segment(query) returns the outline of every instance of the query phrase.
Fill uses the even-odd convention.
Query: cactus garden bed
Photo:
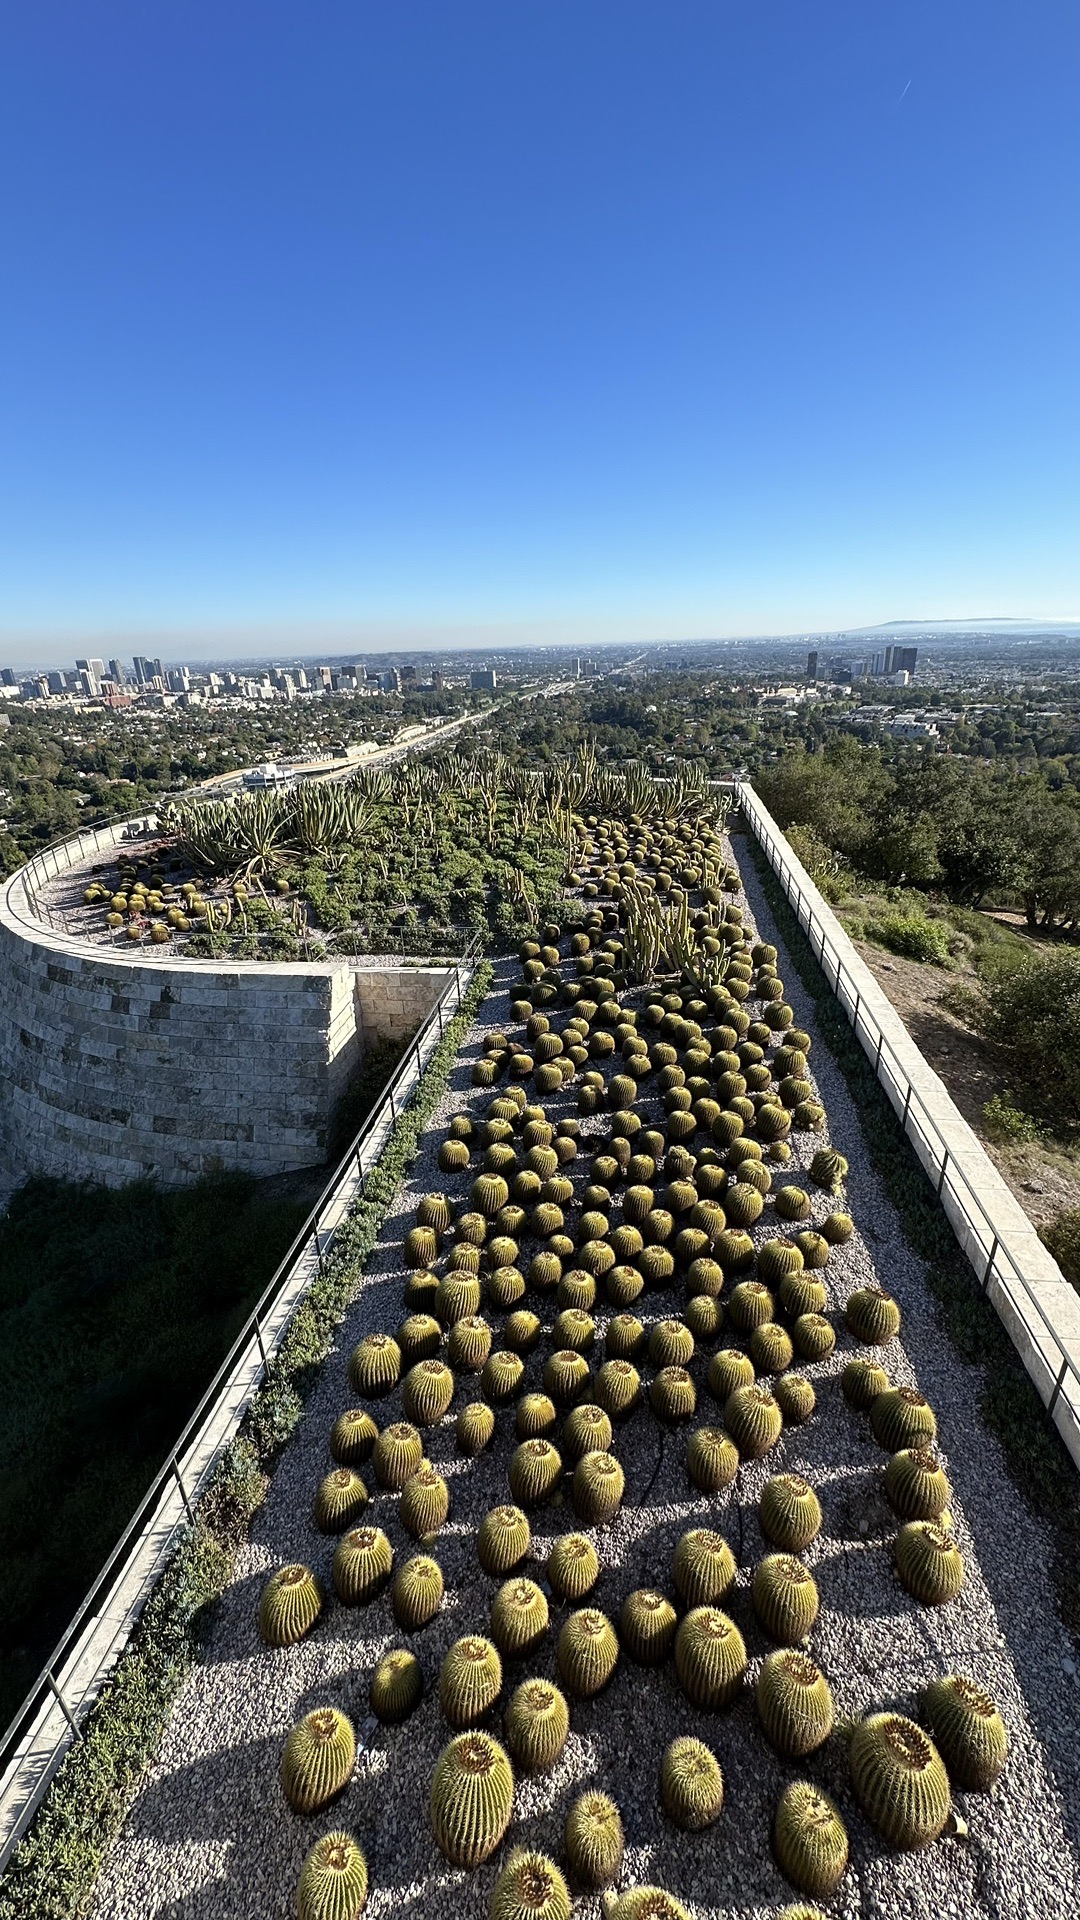
[[[391,1214],[362,1289],[280,1466],[149,1775],[103,1870],[90,1911],[100,1920],[345,1920],[370,1915],[670,1920],[760,1920],[783,1911],[885,1916],[1065,1916],[1078,1900],[1076,1690],[1046,1573],[1047,1540],[1020,1501],[976,1412],[978,1381],[942,1341],[921,1270],[873,1173],[847,1091],[804,1009],[754,880],[745,895],[717,826],[700,804],[667,824],[633,797],[582,829],[573,916],[504,962]]]

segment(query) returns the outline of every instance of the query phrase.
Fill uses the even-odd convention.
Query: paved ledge
[[[836,996],[902,1124],[919,1161],[938,1193],[947,1217],[978,1282],[993,1303],[1075,1464],[1080,1467],[1080,1297],[1067,1281],[934,1070],[928,1064],[894,1007],[751,785],[743,783],[736,789],[744,821],[774,870]]]

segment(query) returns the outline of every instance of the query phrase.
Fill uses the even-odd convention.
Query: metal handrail
[[[102,1661],[78,1701],[65,1698],[55,1676],[77,1643],[84,1622],[106,1593],[116,1590],[132,1557],[131,1551],[170,1480],[179,1487],[187,1523],[194,1519],[194,1505],[233,1434],[223,1436],[194,1485],[185,1484],[179,1465],[184,1455],[207,1427],[244,1354],[256,1340],[261,1358],[260,1385],[307,1291],[305,1286],[268,1343],[263,1323],[284,1291],[301,1257],[314,1244],[317,1274],[338,1227],[321,1240],[323,1217],[351,1175],[357,1177],[359,1198],[368,1175],[378,1163],[378,1154],[364,1167],[364,1145],[389,1116],[392,1129],[415,1095],[424,1071],[426,1042],[433,1040],[436,1046],[446,1030],[448,1000],[455,999],[451,1020],[463,1002],[462,974],[473,970],[484,943],[475,936],[421,1027],[413,1037],[264,1290],[105,1563],[0,1740],[0,1776],[10,1765],[27,1730],[50,1699],[58,1701],[70,1733],[57,1742],[56,1752],[79,1732],[80,1715],[96,1696]],[[176,1526],[160,1549],[152,1581],[171,1551]],[[3,1852],[9,1853],[25,1821],[25,1813]]]
[[[736,788],[741,810],[775,872],[829,984],[856,1037],[861,1040],[860,1023],[873,1048],[873,1068],[880,1082],[884,1065],[902,1101],[901,1126],[909,1138],[909,1121],[918,1125],[934,1166],[936,1194],[943,1200],[947,1194],[954,1200],[985,1257],[985,1267],[977,1275],[982,1293],[987,1293],[994,1278],[1006,1290],[1014,1280],[1049,1338],[1059,1364],[1046,1409],[1052,1415],[1069,1375],[1080,1389],[1080,1368],[1065,1348],[1037,1293],[1030,1286],[1020,1261],[972,1185],[956,1165],[947,1140],[884,1033],[864,1003],[859,988],[815,913],[793,868],[783,838],[766,824],[765,810],[748,782],[738,782]],[[1011,1276],[1000,1269],[1002,1258],[1007,1262]],[[846,988],[848,1004],[845,1008],[841,987]]]

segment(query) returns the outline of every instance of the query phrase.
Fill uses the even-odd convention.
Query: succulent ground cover
[[[168,1736],[98,1888],[96,1915],[389,1914],[598,1914],[600,1888],[615,1887],[615,1915],[762,1915],[810,1901],[844,1914],[1065,1914],[1078,1893],[1059,1738],[1012,1631],[1024,1605],[984,1567],[964,1509],[980,1493],[964,1454],[973,1437],[958,1409],[970,1389],[935,1341],[917,1270],[866,1171],[851,1110],[830,1139],[822,1096],[831,1073],[787,998],[778,946],[758,936],[721,835],[703,807],[676,824],[624,804],[581,823],[575,906],[499,967],[500,980],[388,1227],[336,1360],[328,1366]]]

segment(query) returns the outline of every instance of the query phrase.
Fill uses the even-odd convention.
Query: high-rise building
[[[124,685],[126,676],[121,661],[114,657],[108,662],[109,672],[108,677],[118,686]]]
[[[497,676],[494,668],[475,670],[470,675],[470,689],[475,690],[482,690],[495,691],[497,684]]]
[[[816,681],[818,676],[819,650],[810,650],[807,655],[806,679],[810,681]]]
[[[75,665],[76,670],[82,677],[84,691],[93,697],[100,692],[101,683],[105,676],[104,662],[100,659],[92,658],[76,659]]]
[[[915,674],[918,649],[915,645],[894,648],[894,671],[903,671],[913,675]]]

